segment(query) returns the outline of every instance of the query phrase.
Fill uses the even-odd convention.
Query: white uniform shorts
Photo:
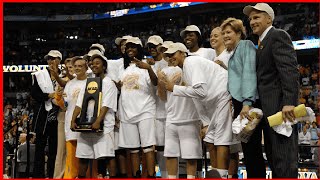
[[[77,158],[92,159],[96,159],[106,157],[113,157],[115,156],[114,143],[114,132],[112,131],[108,133],[80,133],[80,134],[77,140],[76,156]]]
[[[168,123],[166,124],[165,143],[164,156],[167,157],[180,157],[184,159],[198,159],[202,157],[202,148],[200,136],[200,128],[199,123],[200,122],[196,121],[194,122],[174,124]]]
[[[164,146],[165,144],[165,134],[166,122],[165,120],[167,119],[156,119],[155,124],[155,128],[156,142],[156,146]]]
[[[136,123],[128,123],[120,122],[119,137],[119,147],[128,148],[133,148],[146,147],[154,145],[156,145],[155,130],[155,121],[153,118],[149,118],[138,122]]]
[[[211,143],[215,145],[229,145],[233,144],[232,123],[232,119],[231,106],[228,98],[224,98],[226,99],[221,100],[216,106],[215,112],[212,118],[208,128],[208,131],[204,139],[205,142]]]

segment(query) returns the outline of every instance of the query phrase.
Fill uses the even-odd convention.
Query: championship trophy
[[[88,78],[86,84],[86,89],[84,95],[80,116],[81,117],[76,119],[77,129],[76,127],[75,131],[80,132],[97,132],[96,130],[92,130],[92,125],[95,121],[96,119],[99,115],[101,107],[101,103],[102,93],[101,94],[102,88],[102,81],[100,77],[95,77],[97,78]],[[89,102],[94,99],[94,107],[93,116],[88,118],[87,115],[88,108]],[[103,132],[103,119],[101,122],[100,128],[98,131],[99,132]]]

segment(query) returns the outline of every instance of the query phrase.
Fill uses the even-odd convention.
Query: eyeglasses
[[[137,48],[137,45],[132,43],[127,43],[125,48],[127,49],[132,48]]]
[[[165,57],[170,58],[171,58],[176,54],[174,53],[170,54],[165,54]]]
[[[55,60],[56,58],[57,57],[48,56],[47,59],[47,61]]]

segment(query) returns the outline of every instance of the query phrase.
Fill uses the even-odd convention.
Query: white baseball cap
[[[62,59],[62,54],[57,50],[50,50],[48,54],[44,56],[44,59],[46,59],[50,56],[51,57],[59,57],[61,61]]]
[[[254,6],[249,5],[247,6],[243,9],[243,13],[248,16],[250,15],[251,11],[255,9],[256,10],[260,11],[265,12],[272,18],[272,22],[274,19],[274,12],[272,8],[266,3],[258,3]]]
[[[96,49],[92,49],[94,50],[90,50],[87,55],[90,56],[92,56],[96,54],[101,54],[102,56],[102,52]]]
[[[164,41],[163,44],[160,45],[158,49],[161,53],[162,52],[166,51],[167,48],[168,50],[169,45],[173,43],[173,41]]]
[[[137,37],[130,37],[132,38],[128,38],[126,41],[126,45],[127,43],[131,43],[139,45],[142,47],[143,47],[141,40]]]
[[[100,54],[95,54],[91,56],[90,59],[92,62],[95,58],[99,57],[106,61],[107,61],[107,59],[104,55]]]
[[[154,36],[150,36],[148,39],[147,43],[146,44],[150,43],[156,45],[163,44],[163,40],[160,36],[156,35],[152,35]]]
[[[89,49],[91,49],[95,47],[99,49],[100,49],[101,53],[104,54],[105,52],[105,47],[104,49],[103,45],[96,43],[94,45],[93,43]]]
[[[184,36],[186,31],[189,32],[197,32],[201,35],[200,29],[195,25],[190,25],[188,26],[183,30],[180,32],[180,36],[183,37]]]
[[[123,36],[121,38],[119,37],[115,39],[115,43],[118,45],[120,45],[120,44],[122,40],[126,40],[132,37],[133,36],[127,35]]]
[[[162,45],[161,46],[161,47],[166,48],[168,48],[170,44],[175,43],[172,41],[164,41]]]
[[[102,52],[96,49],[92,49],[94,50],[91,50],[87,53],[89,54],[84,55],[83,58],[88,61],[90,58],[92,56],[96,54],[103,55]]]
[[[177,42],[179,43],[173,43],[169,44],[167,51],[163,52],[167,54],[172,54],[178,51],[184,52],[188,52],[188,51],[185,45],[181,43]]]

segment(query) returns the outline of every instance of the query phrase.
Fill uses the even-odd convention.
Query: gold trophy
[[[96,119],[99,115],[101,107],[102,89],[102,81],[100,77],[95,77],[97,78],[88,78],[86,84],[86,88],[83,100],[80,116],[81,117],[76,119],[77,129],[76,127],[75,131],[80,132],[97,132],[97,131],[96,130],[92,130],[92,125],[95,121]],[[87,117],[87,113],[89,102],[94,99],[94,109],[93,116],[90,118]],[[99,132],[103,132],[103,122],[102,120],[100,128],[98,131]]]

